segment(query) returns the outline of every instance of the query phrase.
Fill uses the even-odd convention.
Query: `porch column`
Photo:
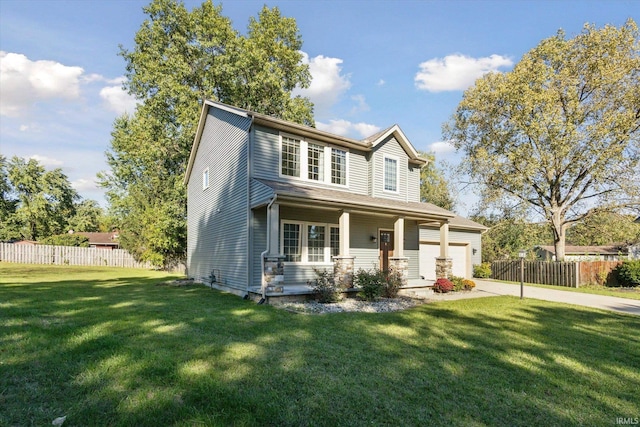
[[[404,257],[404,220],[403,216],[396,219],[394,226],[394,257]]]
[[[339,256],[349,256],[350,248],[350,215],[349,211],[342,211],[342,212],[339,218]]]
[[[277,255],[281,253],[279,246],[280,241],[279,228],[279,203],[273,203],[270,209],[267,213],[267,218],[269,230],[269,255]]]
[[[436,258],[436,278],[450,278],[452,275],[452,260],[449,256],[448,250],[449,246],[449,225],[448,221],[441,223],[440,230],[440,256]]]
[[[443,222],[440,227],[440,258],[449,258],[448,252],[449,242],[449,222]]]
[[[342,289],[352,288],[353,286],[354,257],[350,256],[350,215],[349,211],[342,211],[339,218],[339,255],[333,257],[334,267],[334,281]]]

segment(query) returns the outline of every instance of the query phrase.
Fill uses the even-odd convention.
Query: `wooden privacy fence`
[[[599,261],[591,262],[587,261],[567,262],[524,261],[524,282],[529,283],[544,284],[571,287],[576,287],[587,284],[614,284],[616,278],[611,273],[622,261]],[[512,260],[508,261],[495,261],[491,263],[492,279],[519,282],[521,279],[520,266],[521,260]]]
[[[32,264],[73,265],[118,267],[139,268],[151,268],[151,264],[137,262],[125,249],[113,249],[113,250],[94,248],[63,246],[39,245],[19,245],[8,243],[0,243],[0,261],[9,262]]]

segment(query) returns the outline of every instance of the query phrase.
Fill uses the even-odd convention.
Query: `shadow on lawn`
[[[71,280],[47,284],[47,289],[27,285],[9,290],[0,288],[2,307],[0,405],[9,409],[0,417],[0,424],[48,424],[57,416],[68,415],[65,425],[382,425],[585,425],[614,424],[616,416],[637,416],[639,407],[632,390],[640,389],[638,331],[640,322],[635,318],[507,297],[426,305],[402,313],[376,314],[349,313],[317,316],[296,315],[201,287],[157,286],[159,280],[134,277],[83,283]]]

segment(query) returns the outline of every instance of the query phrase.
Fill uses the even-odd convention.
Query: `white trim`
[[[323,185],[337,188],[348,189],[350,181],[349,177],[350,165],[350,151],[344,147],[338,147],[321,142],[316,140],[304,138],[300,136],[284,132],[279,132],[278,157],[278,177],[285,179],[292,179],[304,182]],[[299,176],[282,174],[282,163],[283,159],[282,155],[283,137],[299,141],[300,152],[299,165]],[[318,180],[310,179],[308,175],[308,148],[309,144],[317,145],[323,147],[323,167],[323,180]],[[336,184],[332,182],[331,167],[332,163],[331,158],[333,150],[337,150],[345,152],[345,184]]]
[[[300,246],[300,255],[301,261],[285,261],[289,264],[306,265],[325,265],[331,263],[331,236],[330,232],[332,227],[340,230],[339,224],[303,221],[295,220],[281,219],[280,222],[280,251],[284,256],[284,224],[296,224],[300,225],[300,234],[298,242]],[[321,226],[325,227],[324,257],[324,261],[316,261],[312,262],[308,261],[309,256],[308,249],[308,226]]]
[[[383,157],[382,168],[383,166],[382,183],[382,188],[383,192],[395,194],[400,194],[400,162],[398,157],[393,155],[388,154],[384,154]],[[395,161],[396,169],[396,175],[395,190],[390,190],[386,189],[386,177],[387,173],[386,168],[386,161],[387,159]]]
[[[202,181],[203,191],[209,188],[210,186],[210,176],[209,167],[208,167],[204,169],[202,173]]]

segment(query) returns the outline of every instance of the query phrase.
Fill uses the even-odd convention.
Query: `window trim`
[[[384,153],[383,158],[383,171],[382,188],[383,192],[395,194],[399,194],[400,190],[400,162],[398,157]],[[387,159],[395,161],[396,169],[395,186],[396,190],[390,190],[386,188],[386,179],[387,175],[386,164]]]
[[[209,188],[210,186],[210,176],[209,167],[208,167],[204,169],[202,173],[202,187],[203,191]]]
[[[284,224],[299,224],[301,230],[298,243],[301,249],[300,257],[301,261],[284,261],[288,264],[307,265],[326,265],[332,263],[331,245],[330,232],[332,227],[340,230],[339,224],[297,220],[281,219],[280,222],[280,252],[284,254]],[[325,261],[312,262],[308,261],[309,257],[308,244],[308,226],[321,226],[325,227],[324,257]]]
[[[278,177],[284,179],[292,179],[310,183],[314,183],[341,188],[349,188],[349,161],[350,151],[346,148],[323,143],[315,140],[284,132],[279,132],[278,157]],[[287,138],[296,140],[300,142],[299,175],[286,175],[282,173],[283,151],[283,138]],[[323,147],[323,180],[310,179],[308,174],[309,160],[308,152],[310,143],[311,144]],[[331,171],[332,162],[331,161],[333,150],[339,150],[345,152],[345,184],[336,184],[332,182]]]

